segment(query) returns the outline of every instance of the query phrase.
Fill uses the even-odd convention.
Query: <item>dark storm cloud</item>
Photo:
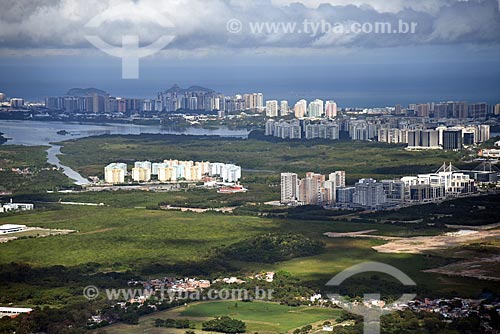
[[[0,19],[0,49],[9,50],[35,49],[44,50],[73,49],[81,50],[94,48],[86,39],[85,35],[98,35],[111,44],[119,45],[123,34],[139,34],[142,44],[149,44],[168,32],[177,36],[170,48],[188,52],[199,49],[230,50],[261,48],[292,49],[296,48],[311,49],[340,47],[351,48],[377,48],[412,45],[449,44],[469,43],[474,44],[498,44],[500,40],[500,12],[497,0],[438,0],[352,1],[334,0],[330,1],[308,0],[299,1],[277,0],[244,1],[240,0],[168,0],[164,1],[142,0],[133,2],[114,0],[103,1],[49,0],[36,1],[23,0],[19,1],[4,1]],[[305,20],[318,23],[323,21],[347,26],[354,22],[365,23],[390,22],[395,28],[400,20],[418,23],[415,34],[362,34],[347,33],[343,34],[323,32],[315,34],[274,32],[257,34],[250,32],[249,24],[257,22],[295,22],[298,26]],[[233,34],[227,31],[226,22],[233,18],[240,20],[243,24],[241,33]],[[103,15],[105,22],[96,28],[88,28],[86,24],[98,14]],[[175,25],[175,29],[166,28],[163,23],[153,19],[152,13],[156,13]]]

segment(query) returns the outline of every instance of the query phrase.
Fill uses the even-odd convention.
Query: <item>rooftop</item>
[[[2,224],[4,225],[0,225],[0,230],[8,230],[13,229],[26,228],[26,225],[9,224]]]

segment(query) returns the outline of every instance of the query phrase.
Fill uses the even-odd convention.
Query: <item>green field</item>
[[[167,263],[175,263],[204,258],[213,247],[231,244],[262,232],[274,230],[279,226],[273,222],[253,217],[237,217],[205,214],[207,215],[138,209],[121,209],[101,207],[60,206],[57,210],[14,215],[0,219],[1,223],[21,223],[31,226],[59,229],[71,229],[79,231],[70,235],[17,241],[0,245],[0,263],[19,262],[40,266],[60,265],[73,266],[93,262],[108,266],[119,263],[125,266],[138,268],[142,265],[156,262]]]
[[[244,321],[247,325],[247,332],[252,333],[283,333],[310,324],[320,325],[325,321],[329,321],[333,322],[340,315],[341,311],[337,309],[332,309],[313,307],[290,307],[273,303],[254,302],[250,303],[229,301],[213,302],[198,303],[148,316],[142,318],[138,326],[117,325],[105,330],[110,334],[116,334],[136,332],[161,333],[167,333],[176,332],[176,330],[155,328],[153,324],[154,320],[158,318],[163,319],[171,318],[178,319],[188,319],[195,322],[197,331],[201,330],[201,323],[214,317],[227,316]],[[183,331],[178,330],[180,334]]]
[[[156,210],[66,206],[60,205],[55,209],[9,216],[1,219],[1,223],[19,223],[46,228],[78,230],[78,232],[63,236],[18,240],[0,245],[0,264],[13,262],[26,263],[36,267],[59,265],[71,267],[94,263],[99,265],[100,270],[130,270],[141,273],[170,271],[174,270],[176,265],[185,265],[201,272],[215,274],[221,270],[209,264],[218,262],[216,250],[263,233],[282,231],[303,234],[326,243],[326,251],[319,255],[291,260],[274,264],[252,263],[233,261],[229,265],[242,273],[266,270],[286,270],[312,286],[320,288],[334,275],[352,265],[366,261],[379,261],[396,266],[416,280],[422,293],[449,293],[460,290],[471,294],[478,293],[481,286],[475,285],[474,280],[454,278],[422,273],[420,270],[449,263],[449,259],[436,257],[428,258],[424,256],[403,254],[380,254],[370,248],[382,241],[353,239],[331,239],[321,235],[326,232],[340,232],[376,229],[387,234],[399,234],[407,228],[390,225],[325,221],[309,221],[274,219],[216,214],[201,214],[160,211]],[[156,265],[160,269],[150,270],[151,265]]]

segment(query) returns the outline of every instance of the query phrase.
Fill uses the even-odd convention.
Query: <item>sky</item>
[[[380,106],[456,99],[500,103],[500,0],[274,0],[135,0],[81,0],[0,0],[0,92],[29,99],[41,99],[46,96],[62,95],[72,87],[97,87],[113,94],[153,98],[156,93],[177,83],[183,86],[202,85],[229,94],[262,91],[267,98],[297,100],[301,98],[315,98],[334,99],[344,106]],[[123,79],[122,57],[140,54],[138,79]],[[136,36],[141,50],[134,54],[129,48],[116,51],[122,46],[123,36]],[[373,32],[377,24],[390,25],[389,31]],[[353,31],[354,26],[367,28],[362,31]],[[415,27],[413,31],[401,30],[411,25]],[[104,46],[94,43],[98,37]]]

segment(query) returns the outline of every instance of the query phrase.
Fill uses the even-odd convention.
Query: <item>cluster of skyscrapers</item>
[[[313,205],[329,207],[350,208],[381,209],[409,203],[422,203],[438,201],[446,198],[469,195],[477,192],[477,183],[498,183],[498,170],[485,170],[461,171],[450,165],[444,164],[438,171],[434,173],[403,177],[399,179],[378,181],[370,178],[366,179],[361,179],[353,186],[345,186],[345,172],[336,172],[329,175],[328,179],[323,175],[310,172],[301,180],[296,173],[281,173],[281,203],[287,205]]]
[[[306,177],[302,179],[299,179],[297,174],[293,173],[281,173],[281,203],[293,205],[313,205],[324,206],[335,205],[337,197],[336,192],[337,188],[344,187],[345,185],[345,171],[337,171],[328,175],[328,179],[323,175],[310,172],[306,173]]]
[[[205,177],[218,177],[224,182],[234,183],[239,181],[241,177],[241,167],[231,164],[205,162],[201,162],[174,160],[170,159],[157,163],[153,163],[149,161],[136,161],[129,175],[127,164],[123,163],[112,163],[104,168],[105,182],[111,184],[122,184],[126,182],[127,176],[131,176],[132,182],[148,182],[154,179],[160,182],[197,181],[203,181]]]
[[[490,125],[461,125],[451,127],[443,126],[427,129],[423,128],[417,129],[411,129],[383,128],[378,130],[378,141],[388,143],[403,143],[408,144],[408,149],[432,149],[459,150],[466,146],[470,146],[488,141],[490,138]]]
[[[86,96],[75,96],[49,97],[45,98],[45,107],[50,110],[58,110],[70,114],[85,113],[108,114],[115,114],[119,113],[123,114],[131,112],[144,111],[153,111],[153,103],[151,100],[132,98],[113,97],[108,94],[93,93]]]
[[[409,116],[441,118],[468,119],[466,118],[479,119],[484,119],[493,114],[500,115],[500,105],[491,106],[484,102],[470,104],[462,101],[451,101],[449,102],[414,104],[410,104],[407,109],[402,109],[401,106],[397,106],[393,109],[395,115],[401,114]]]
[[[292,120],[288,121],[282,120],[278,121],[268,120],[265,125],[265,135],[277,137],[283,139],[299,139],[303,138],[308,139],[314,139],[318,138],[325,139],[336,140],[340,138],[340,128],[337,122],[327,120],[317,122],[306,120]]]
[[[307,100],[300,100],[294,105],[293,111],[289,106],[288,101],[284,100],[280,101],[274,100],[266,101],[266,116],[272,118],[281,117],[285,117],[293,113],[295,118],[300,119],[305,117],[314,118],[327,118],[331,119],[337,117],[338,111],[336,101],[325,101],[317,99],[308,104]]]
[[[446,122],[432,122],[428,119],[412,117],[397,118],[385,117],[356,118],[346,117],[340,117],[335,120],[315,120],[309,119],[277,120],[269,119],[265,125],[265,135],[277,137],[283,139],[313,139],[318,138],[336,140],[344,133],[343,138],[361,141],[376,141],[397,144],[407,144],[409,149],[435,149],[458,150],[464,147],[486,142],[490,139],[490,126],[473,122],[467,122],[456,120],[450,120]]]
[[[230,112],[243,111],[249,111],[261,113],[265,110],[264,101],[264,97],[262,93],[257,93],[229,96],[225,96],[210,89],[194,86],[184,89],[174,84],[173,87],[163,92],[158,93],[156,99],[145,99],[113,97],[106,93],[102,92],[95,92],[87,94],[83,96],[73,96],[69,95],[58,97],[49,97],[45,98],[45,107],[50,110],[58,110],[68,113],[97,113],[106,114],[140,112],[174,112],[182,110],[187,111],[226,111]]]

